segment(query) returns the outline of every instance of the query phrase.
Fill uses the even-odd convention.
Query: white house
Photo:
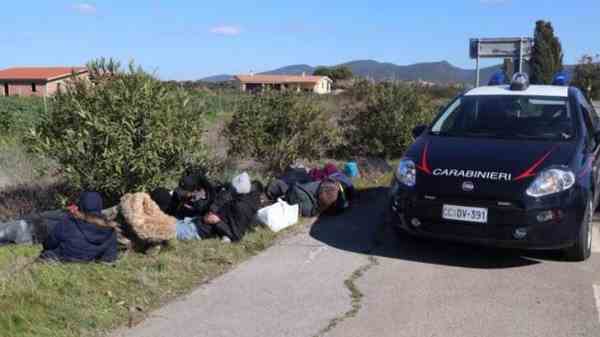
[[[325,76],[293,75],[262,75],[248,74],[246,75],[237,75],[234,77],[241,91],[246,92],[261,92],[265,90],[273,90],[282,91],[287,90],[311,92],[319,94],[327,94],[331,92],[333,81],[329,78]]]

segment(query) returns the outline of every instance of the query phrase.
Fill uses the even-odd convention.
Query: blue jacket
[[[57,260],[65,262],[88,262],[95,261],[112,262],[116,260],[118,255],[117,250],[117,238],[115,230],[109,227],[108,222],[105,228],[73,217],[69,215],[52,230],[43,245],[44,249],[40,258]],[[99,217],[94,221],[106,221]]]

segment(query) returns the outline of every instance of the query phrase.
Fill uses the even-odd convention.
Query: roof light
[[[568,86],[570,81],[570,77],[569,77],[568,73],[564,72],[565,71],[561,71],[555,75],[552,82],[552,85],[559,86]]]
[[[523,91],[528,89],[530,83],[528,76],[524,73],[516,73],[513,77],[511,82],[510,89],[514,91]]]
[[[499,70],[493,74],[489,81],[488,86],[491,86],[504,85],[508,84],[508,78],[506,74],[503,70]]]

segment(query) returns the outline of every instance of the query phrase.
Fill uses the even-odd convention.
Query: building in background
[[[17,68],[11,68],[0,70],[0,96],[35,96],[46,97],[52,95],[64,84],[65,80],[75,77],[89,77],[87,68],[83,67],[19,67]]]
[[[327,94],[331,93],[333,81],[329,78],[325,76],[310,76],[305,74],[299,75],[261,75],[249,74],[247,75],[236,75],[234,78],[238,87],[244,92],[262,92],[266,90],[284,91],[288,90],[295,91],[313,92],[319,94]]]

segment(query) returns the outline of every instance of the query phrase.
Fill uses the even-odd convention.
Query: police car
[[[430,126],[418,126],[412,131],[416,139],[399,163],[391,189],[391,208],[396,217],[395,225],[406,232],[420,236],[462,241],[509,248],[536,249],[563,249],[571,260],[584,261],[591,255],[593,213],[598,204],[598,173],[600,141],[599,118],[592,106],[578,89],[564,85],[530,85],[526,74],[516,74],[510,84],[479,87],[471,90],[454,99],[434,120]]]

